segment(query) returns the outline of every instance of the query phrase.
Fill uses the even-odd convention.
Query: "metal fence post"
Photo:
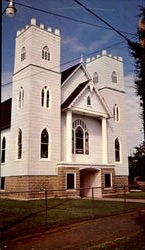
[[[92,217],[94,217],[94,187],[92,187]]]
[[[126,204],[126,186],[124,184],[124,204]]]

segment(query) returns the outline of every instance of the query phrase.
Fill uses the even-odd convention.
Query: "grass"
[[[129,192],[131,193],[126,193],[126,198],[129,199],[145,199],[145,192],[137,192],[139,193],[135,192]],[[109,199],[109,197],[114,198],[124,198],[124,194],[114,194],[116,195],[111,195],[107,196]]]
[[[120,239],[117,239],[113,241],[102,244],[100,244],[89,249],[94,250],[107,250],[111,249],[120,250],[137,250],[142,249],[140,250],[145,250],[145,243],[144,245],[145,240],[145,236],[143,232],[139,232],[139,233],[134,234],[130,236],[124,237]]]
[[[47,220],[47,227],[50,228],[55,226],[68,224],[74,222],[87,219],[91,219],[95,216],[97,218],[117,214],[134,209],[138,209],[144,207],[144,204],[136,203],[129,203],[125,206],[123,202],[107,201],[99,201],[95,200],[92,207],[92,200],[70,199],[48,199]],[[9,240],[26,235],[36,233],[42,232],[46,230],[46,221],[45,200],[25,201],[12,200],[0,199],[0,226],[3,240]]]

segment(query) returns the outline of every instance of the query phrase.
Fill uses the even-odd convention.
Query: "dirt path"
[[[59,228],[59,231],[51,230],[44,234],[31,239],[27,239],[17,242],[17,241],[7,245],[6,249],[14,250],[55,250],[59,249],[70,250],[79,249],[83,250],[88,249],[92,246],[106,241],[110,241],[130,234],[140,230],[140,226],[136,224],[135,219],[137,215],[134,211],[133,213],[129,213],[97,219],[90,221],[75,224],[62,227]]]

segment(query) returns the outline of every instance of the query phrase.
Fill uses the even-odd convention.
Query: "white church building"
[[[36,26],[36,19],[32,18],[30,24],[20,31],[17,32],[15,54],[12,94],[12,98],[4,101],[1,105],[1,192],[5,192],[14,191],[18,192],[27,191],[38,191],[42,189],[59,189],[63,191],[58,193],[61,196],[89,196],[91,191],[90,187],[102,187],[95,190],[95,196],[100,197],[104,194],[110,192],[115,192],[119,189],[120,185],[128,184],[128,161],[126,135],[126,112],[123,67],[123,62],[122,57],[117,57],[107,53],[104,49],[101,54],[91,58],[87,58],[86,62],[81,62],[69,68],[62,72],[60,70],[60,58],[61,40],[59,28],[52,30],[52,28],[45,29],[43,24]]]

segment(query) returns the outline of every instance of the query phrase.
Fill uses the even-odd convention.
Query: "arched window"
[[[89,95],[87,98],[87,105],[90,106],[91,104],[91,99]]]
[[[3,137],[2,142],[2,147],[1,158],[1,162],[4,163],[5,162],[5,158],[6,146],[6,141],[5,137]]]
[[[41,106],[44,107],[49,108],[50,106],[50,94],[48,89],[46,85],[42,90],[41,93]]]
[[[75,132],[75,136],[76,140],[75,145],[76,143],[75,147],[76,145],[76,153],[81,154],[85,153],[84,152],[84,134],[83,130],[80,126],[78,127],[77,128]]]
[[[119,109],[116,103],[113,107],[113,115],[114,121],[119,121],[120,117],[119,119]]]
[[[98,81],[99,81],[97,72],[94,72],[93,77],[93,83],[98,83]]]
[[[43,130],[41,134],[41,158],[48,158],[48,154],[49,140],[49,136],[47,131],[46,128],[44,129]]]
[[[19,108],[22,108],[24,105],[24,91],[23,87],[20,87],[19,94]]]
[[[42,59],[50,61],[50,55],[49,48],[46,46],[45,46],[42,51]]]
[[[22,157],[22,133],[21,129],[19,129],[18,136],[18,159],[21,159]]]
[[[85,133],[85,153],[88,154],[89,154],[89,135],[87,131]]]
[[[21,50],[21,61],[25,60],[26,58],[26,50],[24,46]]]
[[[44,104],[44,89],[42,89],[41,96],[41,105],[43,108]]]
[[[120,162],[120,144],[118,138],[116,138],[115,141],[115,160],[116,162]]]
[[[74,155],[74,130],[72,130],[72,152]]]
[[[87,130],[85,122],[79,119],[78,119],[74,121],[72,125],[73,130],[72,131],[72,153],[75,154],[73,153],[80,154],[89,154],[89,134]]]
[[[47,90],[46,97],[46,107],[49,107],[49,90]]]
[[[113,71],[112,74],[112,81],[113,83],[117,83],[117,75],[115,71]]]

